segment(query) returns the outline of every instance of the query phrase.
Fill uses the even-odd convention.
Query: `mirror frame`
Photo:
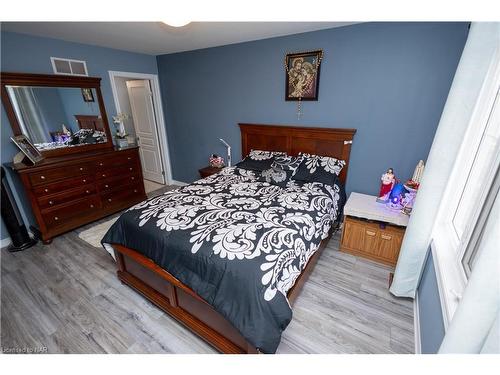
[[[89,77],[58,75],[38,74],[23,73],[1,72],[1,97],[5,109],[13,132],[15,136],[23,134],[6,88],[6,86],[24,86],[47,87],[61,87],[84,88],[90,88],[95,89],[100,112],[107,138],[107,142],[103,143],[84,145],[76,147],[63,147],[51,150],[40,150],[43,156],[47,158],[60,156],[97,150],[113,148],[113,143],[100,86],[101,78],[97,77]]]

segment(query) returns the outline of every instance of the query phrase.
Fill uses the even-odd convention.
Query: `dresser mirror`
[[[8,73],[2,73],[2,99],[15,136],[22,135],[26,136],[37,149],[46,157],[57,156],[107,147],[113,147],[100,90],[100,78]]]

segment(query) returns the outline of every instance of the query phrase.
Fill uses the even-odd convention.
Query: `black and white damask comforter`
[[[140,252],[170,273],[193,290],[234,325],[248,341],[263,352],[272,353],[276,351],[282,332],[290,322],[292,314],[286,295],[323,239],[327,237],[332,224],[339,214],[344,196],[343,189],[337,185],[330,186],[319,183],[303,183],[292,180],[284,188],[264,182],[257,181],[253,172],[235,168],[227,168],[219,173],[135,205],[120,216],[102,240],[103,244],[120,244]]]

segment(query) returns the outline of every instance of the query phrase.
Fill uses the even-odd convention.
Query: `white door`
[[[137,138],[144,178],[161,184],[165,183],[160,149],[154,109],[153,97],[150,86],[149,80],[135,80],[126,82],[130,101],[133,120]]]

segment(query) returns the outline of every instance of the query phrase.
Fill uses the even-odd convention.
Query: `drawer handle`
[[[375,236],[375,232],[369,231],[367,229],[366,234],[370,236]]]
[[[111,202],[113,200],[110,198],[108,198],[108,202]]]
[[[45,176],[44,177],[43,175],[39,177],[43,180],[45,180]]]
[[[108,186],[106,183],[105,188],[109,188],[109,184]]]
[[[91,192],[88,190],[86,190],[86,193],[89,194]]]
[[[138,192],[137,189],[134,189],[134,193],[137,193]]]
[[[131,180],[135,180],[135,177],[131,177]]]
[[[90,208],[94,208],[94,205],[92,204],[90,204]]]
[[[392,236],[382,234],[381,237],[383,239],[387,240],[391,240],[392,238]]]
[[[132,158],[131,157],[127,157],[127,160],[131,160]]]
[[[103,165],[102,161],[101,163],[99,163],[100,166],[104,166]]]
[[[82,180],[84,184],[85,183],[88,181],[85,179]]]
[[[106,177],[106,174],[102,174],[102,177]]]
[[[59,219],[56,215],[54,218],[55,221],[58,221]]]
[[[134,169],[131,167],[128,169],[131,171]]]
[[[50,191],[48,189],[44,189],[44,192],[47,193]]]
[[[49,203],[48,201],[49,205],[53,205],[54,204],[53,201],[49,201]]]
[[[80,167],[79,170],[82,171],[85,169],[82,167]]]

